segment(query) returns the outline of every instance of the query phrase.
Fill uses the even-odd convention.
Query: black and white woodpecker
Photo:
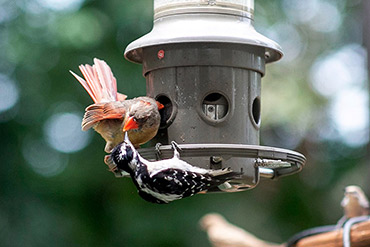
[[[123,142],[115,147],[111,154],[111,159],[116,166],[116,171],[129,174],[138,190],[139,195],[144,199],[149,202],[162,204],[192,196],[200,192],[205,192],[210,189],[214,188],[230,180],[241,177],[241,173],[233,171],[229,169],[211,170],[195,167],[180,159],[179,148],[175,142],[170,143],[174,150],[174,158],[151,162],[143,158],[134,147],[126,134]]]

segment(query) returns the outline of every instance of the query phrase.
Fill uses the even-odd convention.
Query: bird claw
[[[161,143],[157,143],[155,146],[156,156],[157,160],[160,160],[160,157],[162,153],[160,149],[160,147],[163,145]]]
[[[108,170],[113,173],[114,173],[115,177],[121,177],[123,176],[121,172],[113,162],[113,161],[110,155],[105,155],[104,159],[104,163],[108,166]]]
[[[155,149],[157,153],[161,153],[160,148],[162,145],[161,143],[157,143],[155,146]]]
[[[175,141],[171,141],[171,145],[173,150],[174,150],[174,157],[179,158],[180,158],[180,153],[178,152],[183,150],[179,147],[179,146]]]
[[[110,155],[105,155],[104,158],[104,162],[110,169],[114,169],[112,168],[116,167],[114,163],[113,162],[113,161]]]
[[[178,151],[182,151],[182,150],[179,146],[175,141],[171,141],[171,145],[173,149]]]

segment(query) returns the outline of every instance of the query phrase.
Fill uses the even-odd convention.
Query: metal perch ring
[[[181,157],[200,157],[225,156],[247,158],[255,158],[255,166],[258,167],[260,176],[266,178],[274,179],[280,177],[294,174],[302,170],[306,160],[305,156],[297,152],[285,149],[265,146],[238,144],[181,144],[179,145]],[[138,150],[141,156],[147,159],[155,160],[171,158],[173,155],[173,151],[170,145],[157,145],[156,148],[143,148]]]

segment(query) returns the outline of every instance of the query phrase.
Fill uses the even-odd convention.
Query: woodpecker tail
[[[87,65],[80,65],[79,68],[83,75],[85,79],[82,78],[73,72],[71,70],[70,72],[80,83],[83,86],[95,103],[101,103],[115,101],[121,101],[125,100],[127,96],[123,94],[117,93],[117,86],[116,79],[113,74],[110,68],[105,61],[94,58],[94,66]]]
[[[239,178],[241,177],[243,173],[241,172],[235,172],[229,168],[223,168],[225,169],[214,170],[209,173],[212,177],[220,181],[225,181],[223,182],[234,179]]]

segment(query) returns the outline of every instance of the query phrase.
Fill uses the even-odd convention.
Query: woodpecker
[[[171,143],[174,153],[173,158],[156,161],[149,161],[141,157],[130,141],[126,133],[124,142],[116,146],[111,153],[111,160],[116,166],[116,170],[129,174],[138,190],[138,194],[145,200],[153,203],[164,204],[200,193],[216,187],[230,180],[239,178],[243,173],[235,172],[228,168],[217,170],[209,170],[193,166],[180,159],[179,148],[175,142]]]

